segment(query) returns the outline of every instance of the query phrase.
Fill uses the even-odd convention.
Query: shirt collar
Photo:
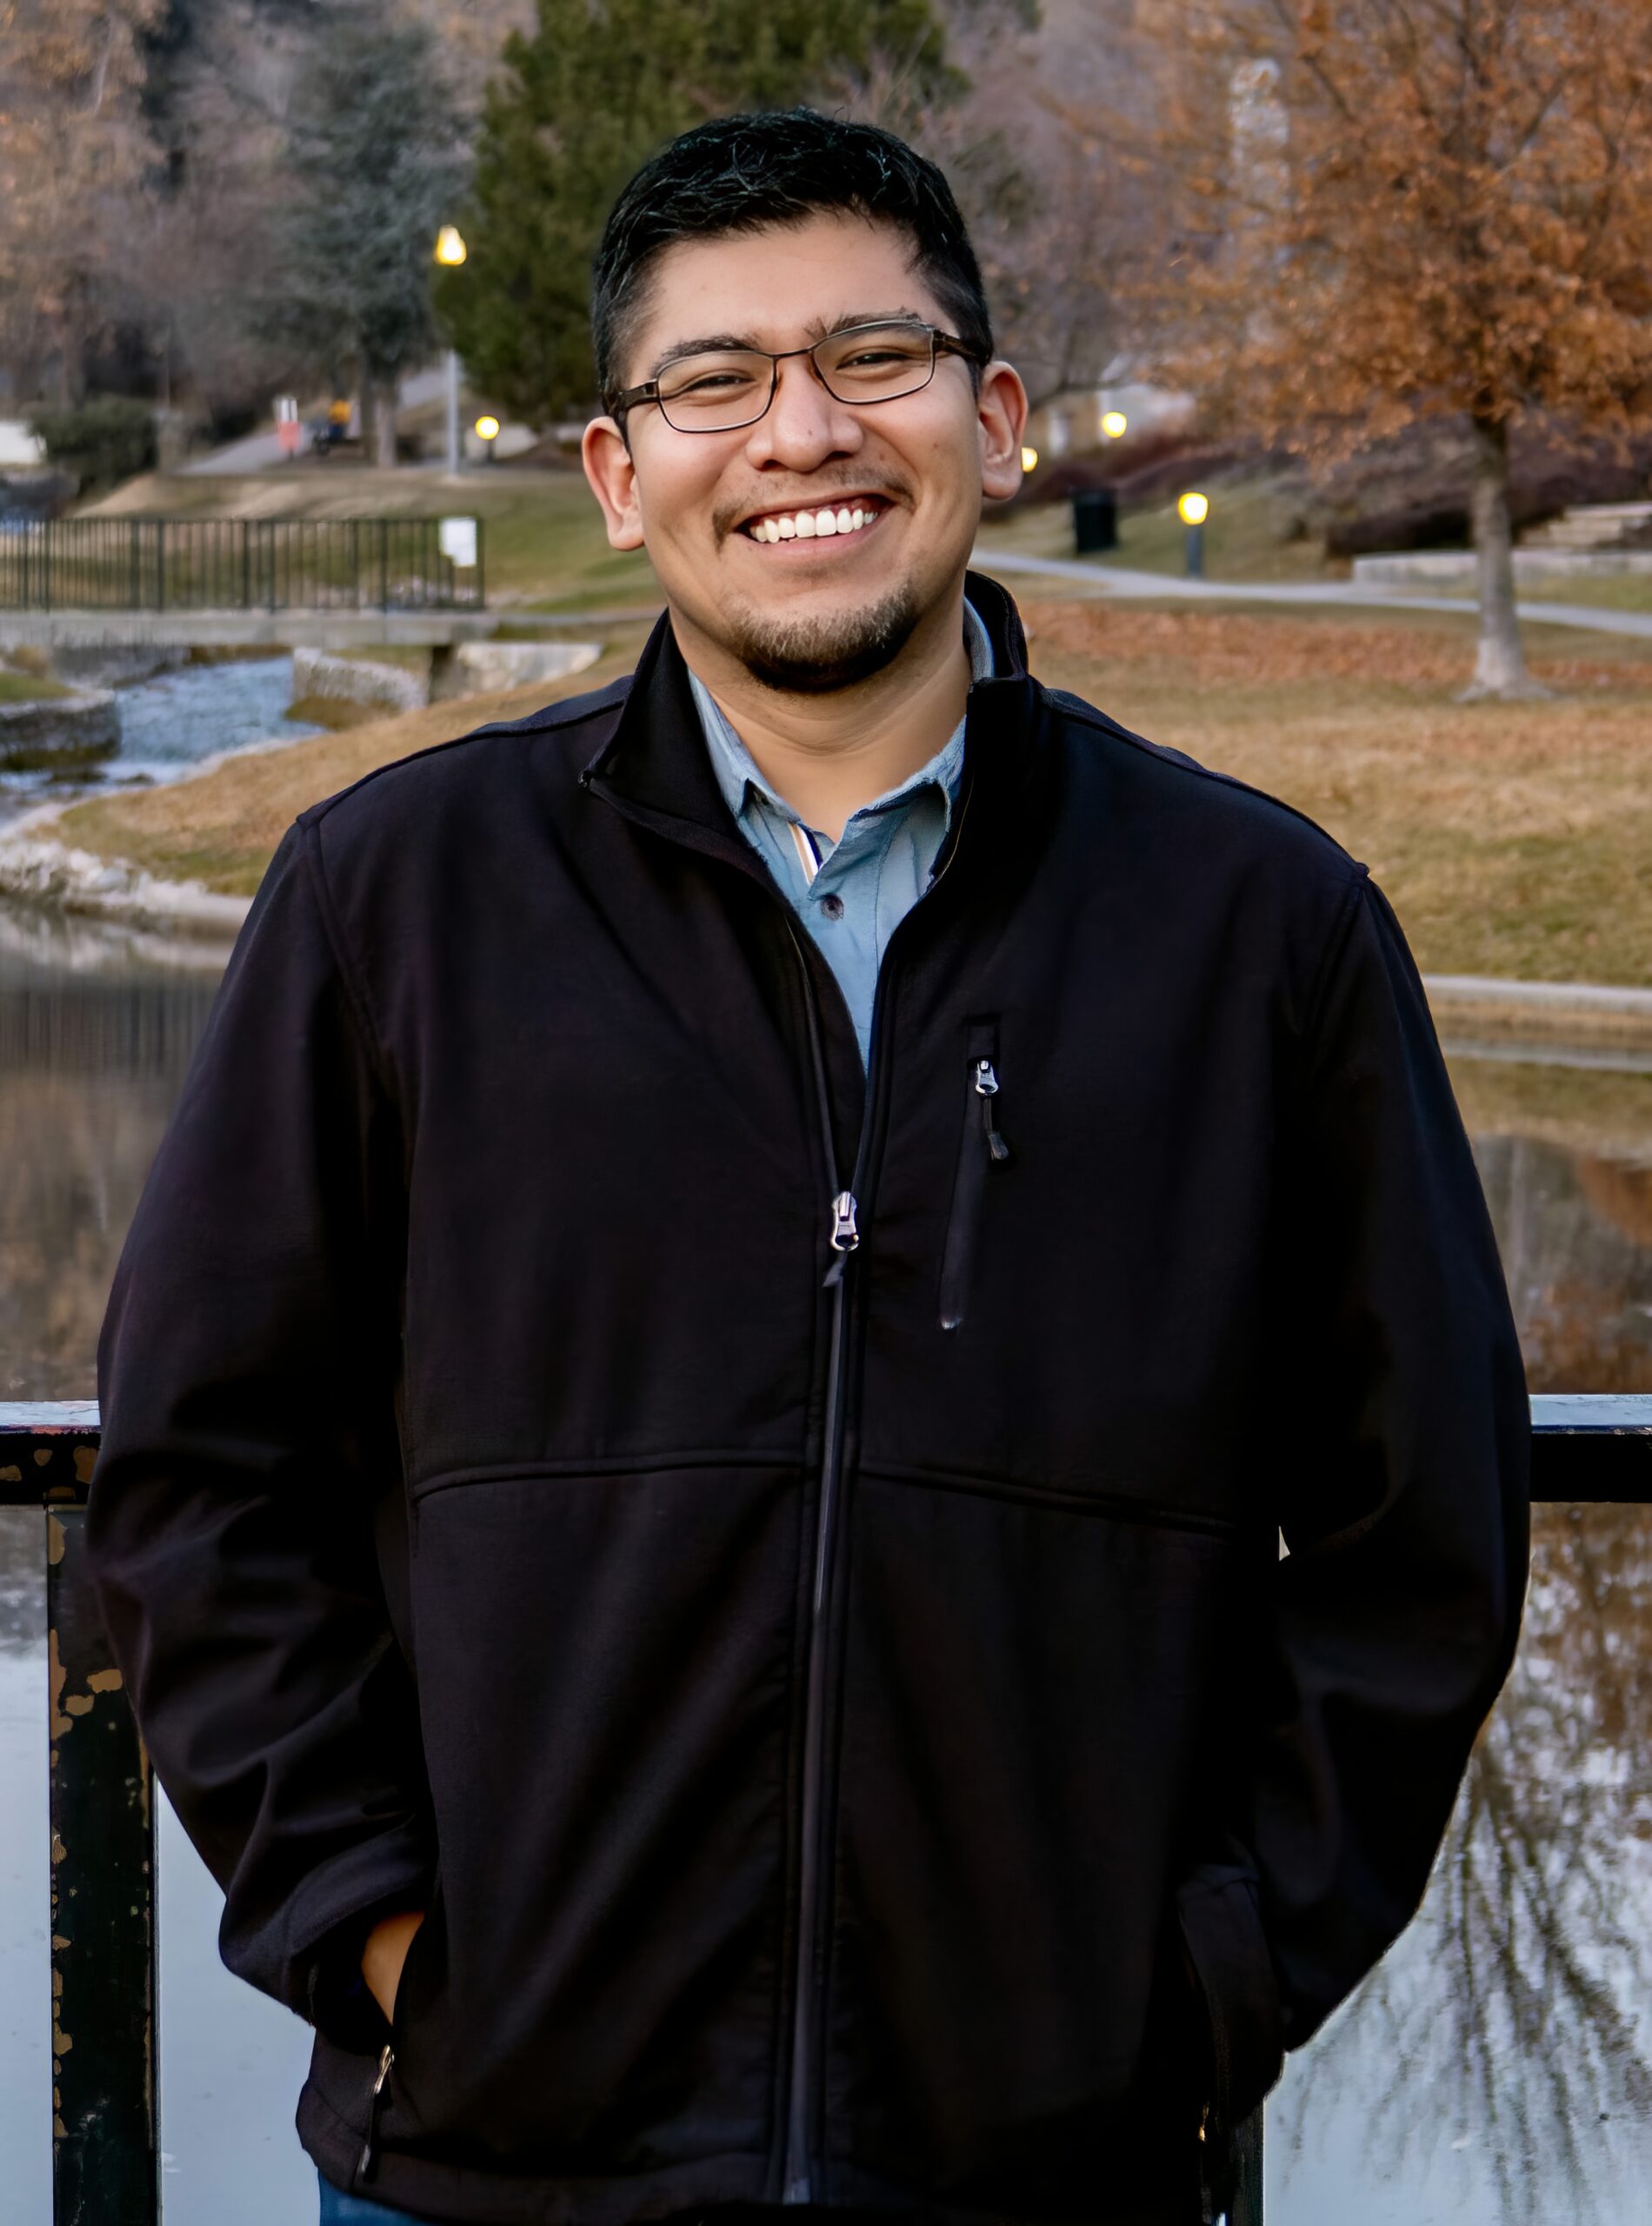
[[[719,787],[732,815],[738,821],[747,810],[749,791],[756,790],[779,816],[801,823],[800,816],[767,783],[741,738],[698,676],[689,669],[689,681]],[[961,720],[941,750],[903,783],[859,809],[870,812],[887,809],[930,783],[941,788],[949,826],[963,773],[964,722]],[[990,636],[968,597],[963,602],[963,633],[971,666],[972,684],[995,677],[995,663]]]

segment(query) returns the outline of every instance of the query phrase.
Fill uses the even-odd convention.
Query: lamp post
[[[1186,574],[1190,578],[1202,578],[1204,570],[1204,524],[1209,514],[1209,500],[1202,493],[1189,492],[1182,496],[1177,503],[1178,514],[1186,528]]]
[[[1128,430],[1129,420],[1124,412],[1111,409],[1102,417],[1101,428],[1105,437],[1109,440],[1121,439]]]
[[[460,362],[457,350],[450,346],[446,360],[446,470],[450,476],[456,476],[461,467],[459,418],[460,392]],[[450,223],[441,226],[435,245],[434,260],[445,268],[457,268],[465,262],[469,250],[457,228]]]
[[[495,452],[492,444],[496,440],[501,429],[499,418],[490,414],[486,414],[477,417],[473,430],[484,444],[484,454],[488,463],[493,463]]]

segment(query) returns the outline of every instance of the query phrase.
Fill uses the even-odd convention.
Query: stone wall
[[[119,747],[120,730],[116,696],[110,690],[0,703],[0,770],[20,771],[83,766],[116,754]]]
[[[324,701],[391,712],[424,708],[428,699],[428,683],[417,670],[359,659],[343,657],[322,650],[300,647],[293,650],[293,702]]]

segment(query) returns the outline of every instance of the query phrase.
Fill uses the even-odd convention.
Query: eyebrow
[[[673,343],[656,358],[644,383],[652,383],[673,363],[703,352],[744,350],[769,353],[751,335],[725,333],[697,337]],[[930,322],[923,313],[911,307],[893,310],[847,311],[834,318],[816,318],[803,329],[812,336],[803,345],[810,345],[834,334],[856,326],[896,322]]]

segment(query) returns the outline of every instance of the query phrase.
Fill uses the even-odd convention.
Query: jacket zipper
[[[818,1923],[826,1630],[824,1610],[832,1545],[841,1453],[843,1362],[848,1261],[861,1242],[854,1191],[837,1190],[829,1094],[812,982],[796,930],[789,921],[788,930],[803,972],[810,1050],[828,1173],[834,1188],[829,1208],[829,1245],[832,1256],[823,1285],[832,1292],[823,1438],[813,1563],[804,1724],[797,1947],[783,2198],[788,2205],[811,2202],[808,2116],[815,1996],[814,1945]],[[870,1110],[869,1068],[867,1113]]]
[[[370,2093],[367,2130],[356,2170],[357,2178],[363,2181],[371,2178],[376,2165],[378,2124],[383,2096],[395,2058],[393,2047],[387,2042],[380,2051],[376,2076]]]
[[[790,907],[786,925],[802,974],[823,1145],[832,1195],[829,1242],[833,1256],[823,1284],[832,1292],[825,1416],[813,1570],[805,1706],[800,1869],[791,2051],[788,2078],[782,2200],[786,2206],[809,2204],[815,2198],[809,2150],[809,2098],[814,2082],[814,2030],[817,1995],[816,1945],[819,1922],[827,1631],[825,1615],[841,1464],[849,1259],[862,1240],[856,1191],[863,1186],[875,1111],[874,1087],[879,1025],[892,950],[916,903],[890,935],[875,990],[861,1130],[849,1190],[837,1190],[829,1096],[813,983]],[[916,902],[932,893],[956,856],[970,792],[966,787],[953,840],[941,866]]]
[[[963,1322],[988,1168],[1008,1162],[1010,1151],[997,1125],[996,1101],[1002,1086],[992,1058],[976,1055],[969,1063],[969,1104],[960,1161],[943,1250],[938,1324],[945,1331],[956,1330]]]
[[[821,1822],[826,1637],[824,1624],[842,1441],[848,1259],[861,1243],[857,1197],[873,1123],[878,1022],[892,948],[904,929],[909,911],[891,935],[875,992],[862,1125],[849,1190],[838,1189],[829,1098],[813,982],[798,935],[796,910],[756,868],[756,878],[767,880],[783,911],[802,973],[810,1052],[831,1203],[829,1242],[833,1256],[823,1284],[832,1293],[821,1481],[814,1552],[805,1710],[796,1949],[793,1980],[794,2009],[784,2119],[786,2131],[782,2178],[783,2201],[789,2206],[813,2201],[809,2149],[809,2097],[813,2081],[813,2036],[816,1996],[815,1945],[819,1920]],[[971,783],[963,788],[956,825],[944,857],[917,903],[934,891],[956,857],[973,789]],[[588,766],[580,781],[630,818],[638,816],[605,785],[596,788]],[[376,2099],[390,2068],[388,2049],[373,2093]],[[371,2123],[364,2159],[374,2145]]]

